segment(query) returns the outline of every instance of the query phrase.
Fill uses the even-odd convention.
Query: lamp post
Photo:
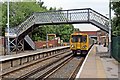
[[[111,0],[109,0],[109,57],[111,57]]]
[[[7,45],[8,43],[7,47],[8,51],[7,51],[9,55],[10,51],[10,47],[9,40],[10,42],[9,35],[9,0],[7,0],[7,34],[8,32],[7,41],[8,42]]]
[[[47,25],[46,27],[46,46],[48,49],[48,38],[47,29]]]

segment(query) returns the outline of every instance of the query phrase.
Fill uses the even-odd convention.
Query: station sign
[[[5,36],[8,37],[8,36],[11,37],[15,37],[18,36],[14,33],[8,33],[10,34],[6,33],[5,32]]]

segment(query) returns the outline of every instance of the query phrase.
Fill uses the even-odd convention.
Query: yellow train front
[[[87,34],[83,33],[73,33],[72,35],[71,33],[70,40],[70,48],[72,51],[74,55],[79,54],[86,54],[91,46],[93,45],[93,40],[90,38],[89,37]]]

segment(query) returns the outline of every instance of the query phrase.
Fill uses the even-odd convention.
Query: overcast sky
[[[47,8],[54,7],[58,8],[62,7],[64,9],[62,10],[72,9],[76,9],[87,8],[91,8],[100,13],[106,16],[109,12],[109,0],[40,0],[43,1],[45,6],[47,6]],[[95,30],[94,31],[98,30],[98,28],[90,24],[75,24],[74,26],[78,28],[82,31],[90,31],[93,30],[91,31]]]

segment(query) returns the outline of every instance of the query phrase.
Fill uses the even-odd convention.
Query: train
[[[89,34],[84,33],[76,32],[70,35],[70,50],[72,50],[72,53],[75,55],[79,54],[86,55],[91,46],[94,44],[94,40],[87,35]]]

